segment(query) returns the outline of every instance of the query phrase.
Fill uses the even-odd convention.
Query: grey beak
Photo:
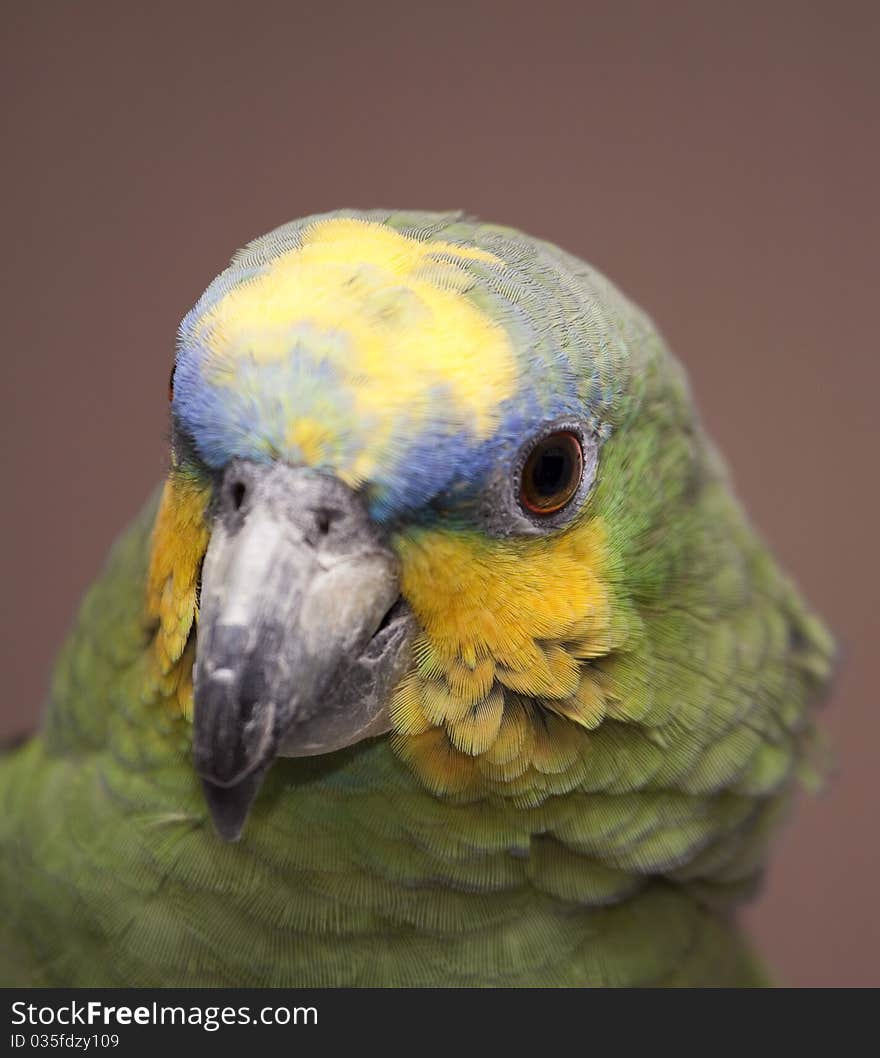
[[[405,668],[413,621],[400,597],[398,561],[356,493],[333,476],[278,463],[259,464],[237,460],[227,467],[216,499],[211,538],[203,566],[194,681],[194,758],[215,825],[222,838],[237,839],[265,774],[277,755],[295,756],[329,752],[387,730],[386,699]]]

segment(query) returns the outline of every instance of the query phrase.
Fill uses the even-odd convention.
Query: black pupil
[[[541,454],[534,467],[533,478],[533,483],[536,493],[543,498],[552,497],[567,485],[570,479],[572,468],[572,463],[570,453],[558,444],[547,447]]]

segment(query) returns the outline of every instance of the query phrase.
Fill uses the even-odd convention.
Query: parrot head
[[[246,246],[181,323],[171,390],[172,464],[154,532],[149,588],[157,662],[166,678],[177,674],[183,710],[192,710],[194,760],[217,830],[228,839],[238,838],[264,775],[277,757],[331,753],[366,739],[385,737],[434,796],[463,800],[491,796],[529,805],[581,783],[604,760],[589,751],[596,729],[649,724],[655,703],[644,647],[652,614],[669,612],[682,583],[710,585],[737,577],[737,529],[721,530],[706,489],[724,477],[698,429],[681,373],[647,318],[591,267],[544,242],[454,215],[340,212],[292,222]]]

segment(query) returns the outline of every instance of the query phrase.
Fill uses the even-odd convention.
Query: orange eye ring
[[[548,516],[558,512],[568,504],[578,491],[584,472],[584,456],[580,440],[574,432],[562,430],[548,435],[536,443],[528,455],[522,470],[520,484],[520,501],[524,508],[535,515]]]

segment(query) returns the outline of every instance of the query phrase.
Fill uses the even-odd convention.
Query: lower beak
[[[222,838],[237,839],[266,772],[278,753],[291,756],[329,752],[389,729],[384,705],[392,687],[404,670],[412,620],[399,600],[398,562],[355,492],[334,477],[280,463],[258,464],[236,460],[227,467],[220,489],[203,569],[194,679],[194,756],[215,825]]]

